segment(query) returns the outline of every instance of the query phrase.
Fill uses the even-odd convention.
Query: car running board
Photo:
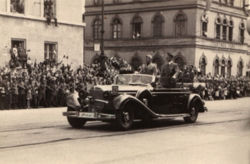
[[[154,118],[155,119],[163,119],[170,118],[185,117],[189,117],[192,115],[185,113],[181,113],[183,114],[157,114],[158,117]]]
[[[154,117],[152,118],[169,118],[184,117],[189,117],[192,116],[188,113],[172,114],[160,114],[156,113],[147,106],[142,102],[134,98],[133,99],[138,103]]]

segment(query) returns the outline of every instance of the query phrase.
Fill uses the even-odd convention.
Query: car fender
[[[75,109],[79,108],[81,106],[78,100],[79,97],[78,92],[75,91],[75,92],[69,94],[66,98],[66,102],[67,106],[72,108]]]
[[[193,101],[197,101],[197,103],[200,103],[201,107],[199,111],[200,112],[205,112],[204,102],[200,96],[201,95],[195,94],[190,94],[189,99],[188,97],[187,109],[189,109],[191,104]]]
[[[152,96],[151,92],[147,89],[141,89],[139,90],[138,90],[135,97],[139,99],[139,97],[143,94],[145,94],[151,98]]]
[[[121,95],[117,96],[115,99],[114,97],[113,104],[113,105],[116,111],[117,110],[121,109],[129,102],[134,102],[142,107],[143,111],[144,110],[154,117],[157,117],[157,114],[154,112],[142,102],[137,98],[133,96],[129,95]]]

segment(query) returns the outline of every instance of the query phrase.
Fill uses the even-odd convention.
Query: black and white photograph
[[[164,164],[250,164],[250,0],[0,0],[0,163],[9,164]]]

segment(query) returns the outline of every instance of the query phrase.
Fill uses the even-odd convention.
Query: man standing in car
[[[167,59],[166,63],[162,66],[161,70],[160,83],[162,87],[167,88],[175,88],[176,86],[176,82],[179,72],[179,68],[177,64],[173,61],[173,55],[169,53],[167,53]]]
[[[145,74],[153,75],[156,76],[158,71],[157,70],[157,65],[153,63],[152,62],[152,56],[148,54],[147,56],[146,54],[146,66],[144,63],[141,68],[140,73]]]

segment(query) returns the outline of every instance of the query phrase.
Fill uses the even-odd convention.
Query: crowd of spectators
[[[0,68],[0,109],[17,109],[45,107],[57,107],[66,105],[66,96],[72,89],[76,89],[79,92],[88,90],[92,86],[98,84],[111,84],[115,76],[122,70],[128,71],[133,69],[131,67],[125,60],[117,56],[109,58],[104,56],[98,58],[90,65],[81,66],[73,70],[71,65],[65,65],[61,63],[50,63],[46,61],[40,63],[32,62],[28,60],[26,64],[14,66],[13,65]],[[226,78],[222,77],[214,77],[210,74],[203,76],[193,67],[186,67],[182,72],[180,79],[180,82],[185,83],[193,83],[202,84],[192,89],[201,95],[205,100],[229,99],[249,95],[249,80],[242,78],[230,77]]]
[[[76,69],[72,69],[71,65],[65,65],[61,63],[53,63],[46,62],[36,63],[28,62],[24,65],[17,64],[17,66],[6,67],[0,68],[0,109],[17,109],[45,107],[57,107],[66,105],[66,97],[71,89],[75,89],[80,92],[82,90],[88,90],[92,86],[98,84],[111,84],[114,78],[119,72],[119,70],[124,69],[131,69],[130,65],[124,60],[119,57],[115,57],[109,58],[105,57],[103,58],[97,58],[91,65],[87,65],[81,66]]]
[[[206,100],[213,100],[232,99],[236,99],[234,98],[249,96],[250,94],[250,79],[246,77],[238,77],[232,76],[228,77],[220,76],[221,75],[212,76],[210,72],[206,75],[202,75],[202,74],[199,70],[194,67],[190,66],[185,69],[181,80],[182,82],[193,83],[192,89],[197,93],[200,94],[201,97]]]

